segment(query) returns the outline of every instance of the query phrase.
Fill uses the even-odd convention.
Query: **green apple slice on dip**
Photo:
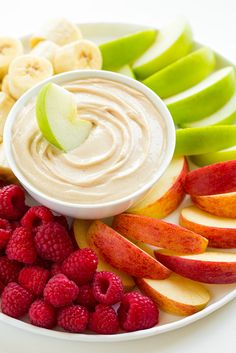
[[[42,87],[37,97],[36,106],[36,114],[38,125],[44,137],[52,144],[61,150],[67,152],[81,145],[87,138],[92,128],[92,123],[86,120],[79,119],[77,115],[77,105],[76,100],[72,93],[71,93],[62,87],[53,83],[48,83]]]

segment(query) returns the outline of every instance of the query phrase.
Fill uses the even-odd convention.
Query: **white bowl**
[[[131,78],[115,73],[107,71],[78,70],[57,75],[45,80],[27,92],[16,102],[9,115],[4,130],[4,147],[7,159],[11,169],[24,187],[35,200],[57,212],[68,216],[87,219],[94,219],[108,217],[118,214],[126,210],[133,205],[135,201],[144,195],[157,181],[165,171],[171,160],[174,152],[175,142],[175,127],[171,116],[163,101],[151,90],[141,83]],[[88,78],[104,78],[123,83],[143,93],[154,105],[160,113],[166,126],[167,136],[167,147],[165,155],[161,164],[152,178],[140,189],[125,197],[116,200],[98,204],[75,204],[58,200],[47,195],[37,189],[37,187],[33,186],[21,172],[16,163],[12,152],[11,143],[12,128],[17,115],[30,100],[35,97],[43,85],[48,82],[54,82],[60,84],[79,79]]]

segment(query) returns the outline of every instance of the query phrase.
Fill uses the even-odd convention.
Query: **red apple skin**
[[[204,196],[191,196],[193,202],[200,208],[205,211],[209,213],[217,216],[224,217],[235,218],[236,216],[236,192],[232,192],[232,193],[214,195]]]
[[[199,234],[208,239],[208,246],[214,248],[223,248],[225,249],[236,248],[236,229],[232,228],[221,228],[217,227],[207,226],[197,223],[195,223],[187,219],[181,214],[180,217],[180,221],[179,221],[181,225],[182,226],[190,230]]]
[[[144,277],[156,279],[162,279],[166,278],[170,275],[171,271],[145,252],[118,233],[110,227],[100,221],[94,221],[90,227],[88,233],[88,237],[89,243],[92,247],[95,246],[100,250],[103,257],[108,263],[134,277]]]
[[[138,204],[133,208],[127,211],[132,213],[146,216],[159,219],[167,217],[171,213],[176,210],[182,201],[185,195],[184,186],[185,178],[189,170],[188,165],[186,158],[184,158],[183,168],[180,174],[170,189],[160,198],[154,202],[149,205],[140,207],[140,209]]]
[[[185,185],[184,185],[186,193],[196,196],[212,195],[232,192],[236,191],[236,160],[232,160],[230,161],[217,163],[205,167],[199,168],[188,173],[185,180]]]
[[[158,251],[154,251],[156,257],[160,262],[171,270],[178,274],[193,280],[206,283],[213,284],[230,284],[236,282],[236,262],[231,263],[227,262],[216,262],[210,261],[194,260],[186,259],[177,255],[172,254],[168,255]]]
[[[144,216],[129,214],[125,213],[114,217],[113,224],[114,229],[121,234],[135,241],[143,242],[155,246],[168,249],[183,254],[195,254],[204,252],[208,244],[208,240],[200,235],[189,230],[174,224]]]

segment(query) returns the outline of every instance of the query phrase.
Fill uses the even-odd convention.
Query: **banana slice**
[[[23,55],[18,57],[12,61],[9,67],[9,87],[10,93],[16,100],[25,92],[41,81],[53,75],[53,67],[50,61],[43,57],[39,57],[31,55]]]
[[[6,119],[7,119],[8,114],[15,102],[15,100],[4,92],[0,92],[0,143],[2,143],[3,139],[3,131]]]
[[[18,56],[23,54],[23,46],[20,40],[14,38],[8,37],[0,37],[0,81],[7,73],[9,65],[14,58]]]
[[[9,74],[5,75],[2,81],[2,86],[1,88],[2,92],[6,93],[8,95],[12,95],[10,94],[9,85],[9,75],[7,75]]]
[[[82,38],[82,35],[78,27],[73,23],[64,18],[58,18],[60,19],[55,19],[50,21],[46,23],[31,37],[30,42],[30,46],[33,47],[37,45],[40,42],[44,40],[49,40],[54,42],[59,45],[64,45],[78,40]]]
[[[8,164],[5,154],[3,145],[1,142],[0,147],[0,180],[2,180],[9,184],[13,183],[14,184],[19,184],[19,182],[18,180],[13,173]]]
[[[97,45],[90,41],[86,40],[80,40],[69,44],[68,44],[58,49],[54,58],[54,68],[56,73],[59,73],[79,69],[102,69],[102,56],[100,50]]]
[[[52,63],[53,63],[54,57],[56,52],[59,47],[57,44],[51,41],[47,40],[40,42],[31,50],[30,54],[36,56],[44,57],[47,59]]]

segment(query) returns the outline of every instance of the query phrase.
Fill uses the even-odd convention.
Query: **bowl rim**
[[[9,165],[15,175],[26,189],[39,197],[55,204],[73,209],[84,208],[88,209],[118,206],[126,202],[136,199],[147,191],[156,183],[166,170],[173,156],[176,142],[175,127],[171,114],[165,104],[158,95],[142,83],[134,79],[115,72],[100,70],[74,70],[49,77],[30,89],[19,98],[12,108],[9,114],[4,128],[3,139],[4,148]],[[11,140],[12,127],[18,114],[27,103],[33,97],[38,93],[42,86],[50,82],[61,84],[84,78],[101,78],[110,80],[124,84],[143,93],[152,103],[158,110],[166,126],[167,137],[166,135],[167,145],[165,155],[157,171],[152,178],[139,189],[121,198],[110,201],[93,204],[91,203],[72,203],[67,201],[63,201],[48,195],[39,190],[33,185],[28,180],[23,174],[18,167],[13,156]]]

